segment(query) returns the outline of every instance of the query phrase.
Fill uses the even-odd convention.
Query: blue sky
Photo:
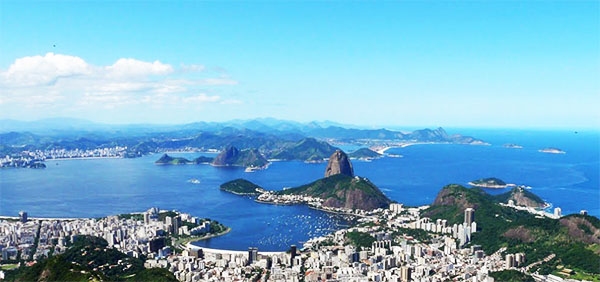
[[[0,118],[32,120],[50,117],[71,117],[109,123],[179,123],[269,117],[301,121],[324,120],[370,126],[406,125],[411,126],[589,128],[600,128],[600,7],[597,1],[414,2],[278,2],[204,2],[186,1],[174,3],[163,1],[100,2],[86,1],[9,1],[0,1]]]

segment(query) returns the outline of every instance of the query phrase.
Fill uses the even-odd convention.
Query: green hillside
[[[243,179],[237,179],[222,184],[219,189],[229,192],[240,195],[256,195],[260,193],[256,192],[256,188],[260,188],[261,187],[247,180]]]
[[[341,174],[337,174],[329,177],[323,178],[305,185],[281,191],[278,193],[285,194],[291,194],[306,195],[319,198],[324,199],[323,205],[329,207],[370,210],[378,208],[384,208],[388,206],[391,201],[372,183],[365,178],[353,177]]]
[[[488,255],[503,247],[507,248],[507,253],[523,252],[527,254],[527,264],[543,259],[553,253],[557,257],[551,261],[550,265],[562,264],[577,271],[600,275],[600,219],[591,216],[571,215],[559,219],[543,218],[524,211],[520,211],[499,205],[499,199],[505,199],[510,196],[504,194],[494,197],[477,188],[469,189],[459,185],[448,185],[441,190],[430,208],[425,211],[424,215],[436,219],[440,218],[449,220],[449,224],[462,223],[464,216],[464,210],[469,207],[475,209],[475,219],[478,231],[472,235],[472,244],[481,245]],[[548,273],[555,270],[551,267],[540,269],[540,273]]]
[[[172,273],[165,269],[145,269],[143,265],[143,260],[141,259],[130,257],[115,249],[107,248],[107,242],[101,238],[89,236],[79,236],[74,243],[65,253],[42,260],[29,267],[21,267],[17,269],[6,272],[6,281],[127,281],[177,281]]]
[[[329,156],[338,149],[323,141],[319,141],[313,138],[305,138],[295,143],[291,143],[273,151],[268,157],[272,159],[289,160],[315,161],[322,160],[329,157]]]

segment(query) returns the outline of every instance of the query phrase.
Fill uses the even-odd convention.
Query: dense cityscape
[[[340,212],[352,212],[359,217],[358,226],[340,230],[328,235],[309,239],[300,250],[294,245],[286,252],[263,252],[251,246],[248,251],[235,251],[200,248],[189,243],[212,233],[210,220],[200,219],[189,214],[152,208],[143,213],[115,216],[98,219],[56,219],[28,218],[27,212],[21,212],[18,218],[3,218],[0,222],[0,237],[2,260],[7,261],[27,261],[29,265],[42,258],[61,253],[72,244],[78,236],[89,235],[104,238],[108,243],[108,248],[114,248],[130,256],[147,258],[144,266],[148,268],[166,268],[180,281],[364,281],[444,281],[448,280],[495,281],[488,273],[505,270],[515,270],[532,275],[538,281],[569,281],[553,275],[542,276],[531,272],[538,265],[554,258],[554,253],[541,261],[528,261],[525,253],[505,253],[505,248],[488,255],[477,245],[466,246],[474,232],[483,226],[476,226],[474,209],[465,210],[463,223],[449,226],[446,220],[439,219],[434,222],[420,213],[428,207],[406,208],[401,204],[391,204],[389,208],[370,211],[335,211]],[[568,275],[570,270],[566,269],[562,272]],[[358,235],[359,239],[347,240]]]

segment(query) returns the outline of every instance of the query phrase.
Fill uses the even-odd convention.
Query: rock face
[[[254,167],[262,167],[267,166],[268,162],[257,149],[252,149],[240,150],[233,146],[229,146],[223,151],[213,160],[212,165],[217,166],[231,166]]]
[[[351,164],[348,157],[344,152],[340,150],[336,150],[330,157],[325,172],[325,178],[334,175],[341,174],[346,175],[352,177],[354,176],[354,172]]]
[[[231,165],[236,162],[240,155],[240,150],[233,146],[229,146],[218,155],[213,161],[213,165],[223,166],[227,165]]]

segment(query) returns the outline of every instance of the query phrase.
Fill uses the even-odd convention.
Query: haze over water
[[[233,228],[230,234],[197,244],[216,248],[245,249],[249,246],[257,246],[262,250],[284,250],[291,244],[300,244],[311,237],[328,233],[349,224],[344,218],[309,209],[304,206],[277,206],[255,203],[252,199],[219,191],[219,184],[242,176],[268,189],[278,190],[307,183],[322,177],[326,164],[308,164],[301,162],[274,162],[267,170],[248,173],[238,168],[219,168],[206,165],[159,166],[153,164],[161,155],[155,154],[135,159],[107,159],[48,161],[46,169],[0,169],[0,215],[15,215],[23,209],[33,217],[101,217],[115,214],[143,211],[156,205],[162,209],[174,209],[217,220]],[[403,158],[382,158],[371,162],[353,161],[355,174],[368,178],[393,200],[412,206],[430,204],[444,184],[456,183],[466,185],[467,181],[487,177],[498,177],[508,183],[532,186],[531,191],[562,210],[564,214],[577,213],[583,208],[600,217],[599,132],[488,131],[477,130],[472,132],[460,131],[489,142],[492,146],[450,145],[420,145],[391,149],[388,153],[401,154]],[[547,154],[536,151],[546,147],[559,147],[567,154]],[[506,143],[522,144],[524,149],[511,149],[502,147]],[[200,153],[171,154],[191,158]],[[200,179],[200,184],[189,183],[189,179]],[[501,193],[508,189],[499,189],[489,193]]]

